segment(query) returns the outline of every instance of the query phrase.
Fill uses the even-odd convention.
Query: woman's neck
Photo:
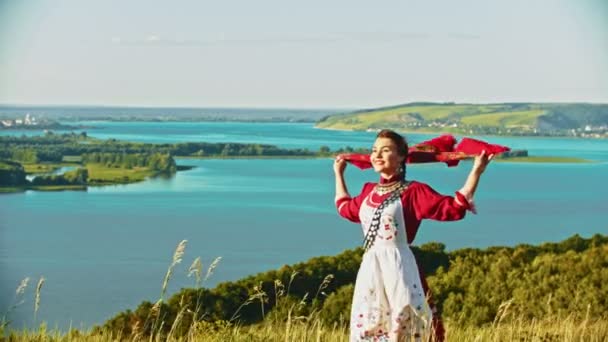
[[[400,175],[396,173],[387,173],[381,172],[380,175],[381,176],[380,181],[381,184],[390,183],[400,180]]]

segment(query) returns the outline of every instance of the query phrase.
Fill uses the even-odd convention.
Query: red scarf
[[[488,143],[483,141],[465,137],[459,144],[455,146],[456,140],[452,135],[446,134],[418,144],[409,148],[406,163],[415,163],[444,162],[450,167],[458,165],[460,160],[471,158],[479,154],[485,149],[487,155],[494,154],[498,154],[503,152],[510,151],[509,147]],[[344,159],[361,169],[371,168],[372,165],[369,154],[346,153],[342,155]]]

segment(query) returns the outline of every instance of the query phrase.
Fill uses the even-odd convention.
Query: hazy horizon
[[[141,109],[233,109],[237,110],[242,109],[269,110],[300,110],[304,111],[309,110],[315,111],[330,110],[337,110],[335,111],[345,110],[356,111],[370,109],[384,108],[421,103],[425,103],[441,105],[445,104],[466,105],[493,105],[522,103],[539,104],[576,104],[607,105],[608,101],[604,102],[577,101],[559,102],[516,101],[510,102],[480,102],[476,103],[472,102],[430,101],[412,101],[412,102],[383,105],[376,107],[362,107],[358,108],[350,107],[294,107],[272,106],[249,106],[245,105],[241,106],[186,106],[138,105],[115,105],[93,104],[43,104],[13,103],[0,103],[0,108],[81,108],[97,108],[120,109],[124,108]]]
[[[545,103],[608,103],[608,4],[601,0],[580,0],[499,1],[467,0],[459,2],[397,1],[379,4],[362,1],[313,1],[302,3],[275,0],[211,2],[189,0],[177,4],[158,1],[109,1],[41,0],[30,3],[0,0],[0,99],[0,103],[23,105],[201,108],[312,108],[357,109],[384,107],[413,102],[500,103],[524,102]]]

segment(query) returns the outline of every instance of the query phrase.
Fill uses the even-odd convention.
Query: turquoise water
[[[287,148],[307,148],[315,150],[324,145],[334,149],[347,146],[358,147],[369,147],[373,141],[374,132],[356,132],[315,129],[311,123],[246,123],[224,122],[126,122],[85,121],[83,122],[63,122],[66,124],[92,126],[96,128],[83,129],[90,135],[102,139],[113,138],[123,140],[156,143],[168,143],[197,141],[212,142],[231,142],[272,144]],[[575,156],[595,160],[608,161],[608,140],[563,138],[505,137],[479,137],[496,143],[508,145],[514,149],[528,149],[532,155],[566,156]],[[437,136],[433,134],[406,134],[411,144]],[[28,130],[16,131],[0,130],[0,135],[37,135],[42,133]]]
[[[0,265],[2,280],[0,284],[0,309],[9,306],[19,281],[26,276],[36,278],[43,274],[47,280],[44,286],[38,319],[62,327],[101,323],[119,311],[134,307],[143,300],[156,301],[160,293],[162,280],[177,243],[185,238],[189,241],[183,263],[179,265],[169,287],[171,293],[194,283],[185,274],[194,257],[201,256],[205,267],[218,255],[223,258],[207,286],[297,262],[319,255],[332,255],[359,245],[362,238],[359,226],[339,219],[333,206],[333,186],[332,161],[328,159],[292,160],[211,160],[179,159],[177,164],[197,166],[192,170],[180,172],[172,179],[157,179],[137,184],[91,188],[85,192],[30,192],[0,196]],[[493,137],[486,139],[516,148],[526,148],[534,155],[553,155],[583,157],[599,161],[592,164],[550,164],[492,163],[484,175],[476,197],[479,215],[469,215],[464,221],[445,223],[430,221],[423,223],[415,243],[438,241],[445,243],[449,249],[557,241],[576,233],[587,236],[597,233],[608,234],[608,206],[605,197],[608,192],[608,141],[598,140]],[[370,146],[374,133],[315,130],[310,124],[177,123],[98,123],[100,130],[87,130],[90,136],[154,142],[205,141],[229,141],[271,143],[286,147]],[[451,193],[461,187],[471,163],[451,169],[441,165],[415,165],[408,168],[408,177],[429,183],[440,192]],[[355,195],[363,183],[378,178],[374,173],[348,167],[347,176],[350,192]],[[33,322],[33,295],[30,287],[25,303],[12,316],[15,327]],[[425,140],[429,135],[407,135],[412,142]]]

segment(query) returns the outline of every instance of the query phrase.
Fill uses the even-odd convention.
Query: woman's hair
[[[394,131],[387,129],[383,129],[377,134],[376,138],[388,138],[396,145],[398,154],[404,157],[403,165],[402,163],[401,168],[404,170],[401,174],[402,179],[405,180],[406,168],[405,164],[408,156],[408,145],[406,140],[403,136],[399,134]]]

